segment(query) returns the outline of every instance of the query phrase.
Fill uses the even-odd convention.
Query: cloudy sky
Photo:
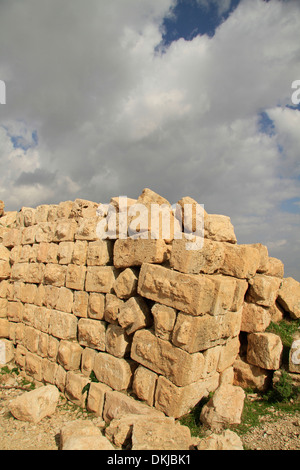
[[[6,210],[18,210],[22,207],[82,198],[100,202],[109,202],[111,196],[126,195],[136,199],[144,187],[149,187],[174,203],[186,195],[193,197],[210,212],[231,216],[239,243],[262,243],[268,246],[270,255],[281,259],[285,264],[285,275],[300,279],[300,106],[292,102],[292,96],[300,97],[291,84],[300,78],[300,0],[88,0],[0,0],[0,79],[6,83],[6,105],[0,104],[0,199],[5,200]]]

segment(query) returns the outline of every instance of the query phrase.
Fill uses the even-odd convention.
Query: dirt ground
[[[59,437],[61,428],[67,423],[78,419],[83,420],[91,420],[98,428],[103,428],[105,424],[101,419],[77,407],[68,401],[62,396],[61,397],[55,412],[52,416],[45,418],[37,424],[19,421],[10,414],[8,407],[10,401],[25,391],[15,387],[21,387],[29,389],[21,377],[11,373],[0,375],[0,450],[59,450]],[[277,413],[275,420],[273,416],[266,416],[262,417],[259,427],[252,428],[242,438],[245,449],[254,450],[300,450],[300,413],[292,414]]]

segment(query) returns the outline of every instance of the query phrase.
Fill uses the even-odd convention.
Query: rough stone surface
[[[278,301],[283,308],[290,314],[291,318],[296,319],[300,319],[300,283],[292,278],[287,278],[283,280],[283,281],[278,294]]]
[[[214,450],[223,451],[230,450],[228,451],[244,450],[243,444],[241,438],[237,434],[230,430],[226,430],[219,434],[214,434],[214,433],[207,437],[202,439],[201,440],[197,447],[197,450]]]
[[[59,391],[54,385],[48,385],[26,393],[18,397],[11,402],[9,407],[10,411],[17,420],[26,421],[37,423],[47,416],[51,415],[55,412],[59,397]]]

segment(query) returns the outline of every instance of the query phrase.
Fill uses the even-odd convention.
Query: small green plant
[[[289,353],[291,346],[293,342],[293,337],[296,332],[300,330],[300,320],[293,320],[293,321],[285,319],[277,323],[271,322],[266,331],[272,333],[276,334],[280,337],[283,344],[283,357],[282,355],[283,364],[288,364],[289,357]]]
[[[266,396],[266,399],[270,402],[286,402],[292,399],[297,397],[298,393],[296,388],[293,384],[290,374],[282,369],[280,378],[278,382],[274,383],[273,387]]]

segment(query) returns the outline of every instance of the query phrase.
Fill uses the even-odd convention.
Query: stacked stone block
[[[78,199],[54,205],[24,208],[20,212],[0,218],[10,217],[10,225],[2,225],[0,251],[0,338],[6,349],[6,358],[14,356],[15,362],[29,375],[38,381],[55,385],[73,402],[102,416],[106,398],[117,392],[126,392],[168,416],[177,418],[185,414],[205,396],[223,384],[242,384],[245,376],[243,365],[255,369],[264,380],[266,372],[280,367],[281,347],[278,338],[264,332],[271,320],[279,318],[281,310],[277,303],[283,275],[283,266],[281,262],[268,256],[267,248],[261,245],[238,245],[230,219],[224,216],[204,214],[204,246],[197,250],[186,250],[187,239],[174,239],[174,229],[166,239],[159,232],[154,239],[123,238],[116,233],[114,240],[98,240],[97,225],[104,216],[96,212],[99,204]],[[134,223],[129,208],[135,203],[166,205],[173,225],[178,222],[167,200],[145,189],[137,201],[129,200],[126,215],[129,227]],[[118,198],[112,198],[111,204],[117,209],[117,219],[123,217]],[[192,198],[184,198],[178,203],[183,207],[185,202],[196,205]],[[195,219],[183,220],[193,232]],[[141,223],[141,231],[147,232],[148,228]],[[241,331],[246,338],[241,347]],[[249,350],[239,356],[243,347]]]

